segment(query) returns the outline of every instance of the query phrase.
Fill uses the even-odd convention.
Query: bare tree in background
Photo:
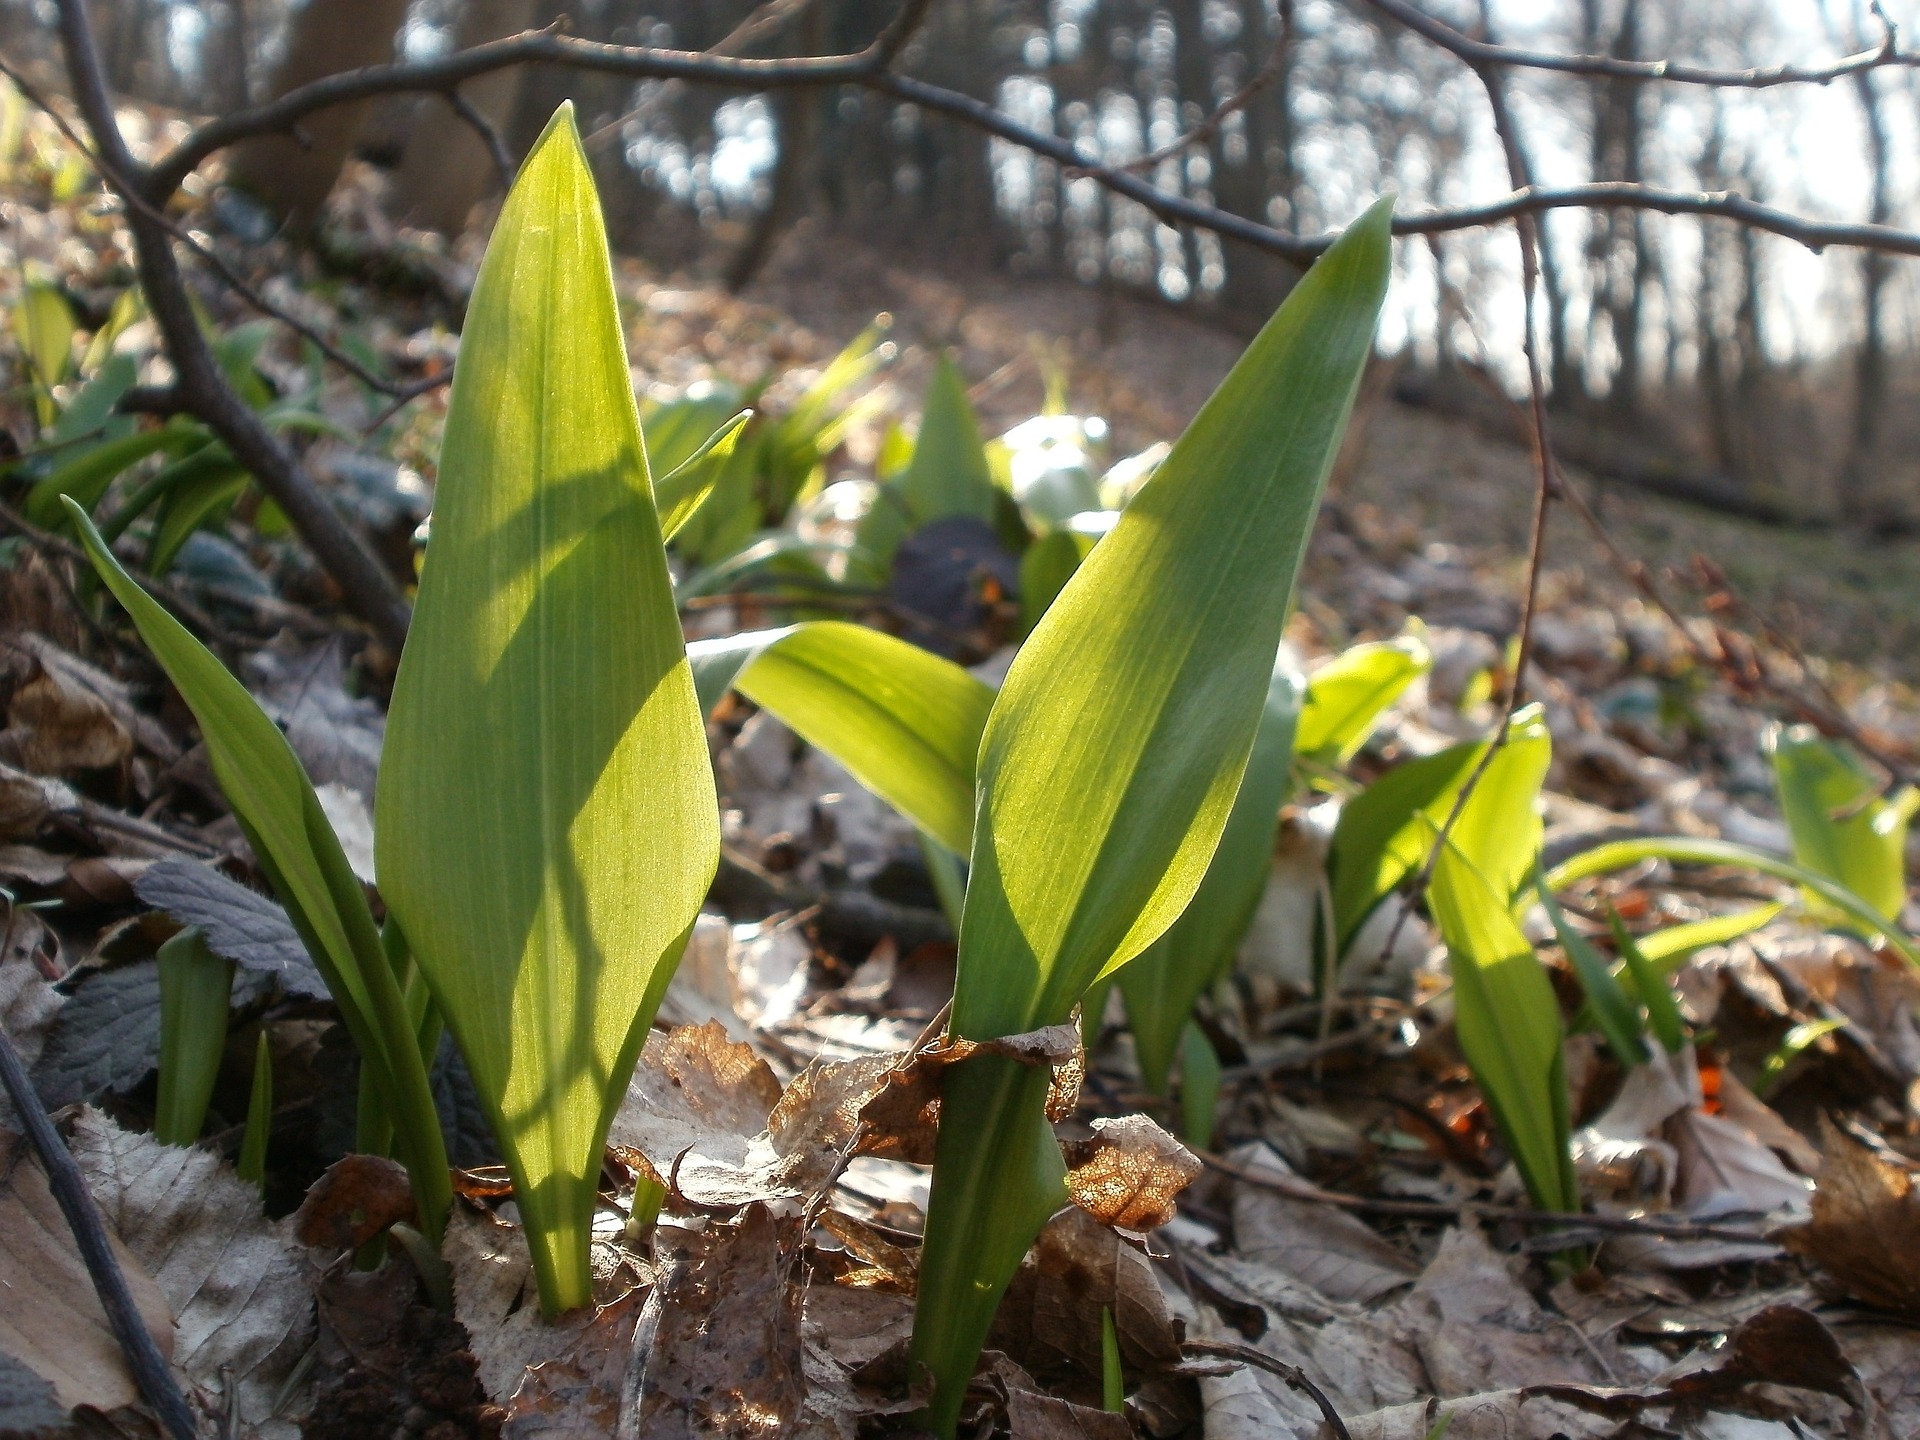
[[[228,172],[229,181],[261,201],[296,228],[305,228],[315,220],[349,155],[369,107],[363,102],[328,109],[308,118],[297,137],[275,134],[253,137],[235,148]],[[277,97],[313,80],[392,59],[395,36],[407,13],[407,0],[310,0],[292,18],[283,61],[271,79],[270,94]]]
[[[394,180],[395,218],[406,224],[452,234],[464,228],[474,207],[497,188],[499,180],[495,159],[473,124],[444,100],[429,100],[415,123]],[[533,23],[537,0],[464,0],[453,31],[454,48],[465,49],[521,32]],[[461,100],[497,131],[512,122],[525,80],[524,66],[491,73],[461,88]]]

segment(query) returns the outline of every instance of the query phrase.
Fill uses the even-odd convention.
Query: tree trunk
[[[365,102],[329,108],[307,118],[294,134],[253,137],[236,147],[227,175],[230,183],[256,197],[298,229],[312,225],[348,157],[369,105]],[[285,57],[272,79],[273,97],[329,75],[391,60],[395,35],[407,11],[407,0],[310,0],[292,19]]]
[[[393,187],[395,217],[400,223],[453,235],[464,229],[473,208],[497,190],[500,180],[495,159],[477,131],[442,99],[429,99],[407,144]],[[533,22],[536,0],[469,0],[461,9],[454,37],[455,49],[463,50],[524,31]],[[518,66],[486,74],[461,86],[461,96],[503,136],[513,118],[525,78],[525,67]]]

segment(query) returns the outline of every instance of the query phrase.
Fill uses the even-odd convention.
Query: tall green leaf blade
[[[1486,742],[1468,742],[1396,768],[1344,806],[1329,848],[1329,869],[1338,942],[1343,953],[1369,911],[1406,878],[1425,864],[1434,836],[1452,812],[1459,794],[1486,752]],[[1542,827],[1529,798],[1518,804],[1500,803],[1507,797],[1535,794],[1550,757],[1548,734],[1539,707],[1528,707],[1515,714],[1507,739],[1475,786],[1475,798],[1455,828],[1455,842],[1484,861],[1483,870],[1510,900],[1532,867]],[[1522,817],[1511,832],[1504,831],[1504,816]]]
[[[1087,986],[1149,946],[1178,916],[1198,888],[1225,826],[1254,741],[1299,562],[1368,353],[1388,274],[1390,207],[1384,201],[1368,212],[1308,272],[1164,462],[1063,590],[1016,659],[989,720],[981,751],[979,797],[951,1029],[981,1039],[1064,1021]],[[1052,1149],[1031,1070],[988,1056],[949,1069],[916,1318],[915,1355],[935,1377],[931,1425],[948,1436],[997,1301],[1061,1186],[1032,1159]]]
[[[1249,761],[1227,825],[1201,885],[1181,916],[1147,950],[1117,971],[1145,1087],[1155,1095],[1165,1095],[1169,1072],[1198,997],[1229,965],[1249,927],[1272,870],[1275,836],[1290,777],[1296,718],[1300,713],[1301,683],[1291,669],[1275,670]]]
[[[1296,737],[1296,749],[1301,759],[1334,766],[1350,760],[1367,740],[1381,716],[1415,679],[1432,668],[1432,653],[1425,640],[1417,633],[1394,640],[1351,647],[1310,674]]]
[[[804,624],[766,646],[745,665],[733,683],[743,694],[774,714],[806,740],[834,757],[865,785],[949,849],[963,855],[971,849],[976,761],[994,691],[956,664],[890,635],[845,622],[823,621]]]
[[[1821,737],[1811,726],[1770,727],[1762,742],[1771,762],[1796,861],[1857,893],[1888,920],[1897,920],[1906,902],[1905,848],[1909,811],[1878,796],[1879,786],[1851,752]]]
[[[1436,861],[1428,902],[1448,948],[1455,993],[1456,1028],[1463,1051],[1535,1205],[1553,1211],[1578,1211],[1579,1191],[1570,1156],[1571,1117],[1563,1061],[1563,1036],[1557,1000],[1533,947],[1514,922],[1507,901],[1459,848],[1449,841]]]
[[[133,619],[143,639],[193,712],[200,726],[214,775],[279,899],[338,1005],[366,1065],[374,1067],[402,1139],[424,1229],[438,1236],[452,1198],[445,1153],[426,1073],[407,1025],[401,998],[383,957],[371,910],[307,775],[279,727],[210,652],[130,578],[106,546],[82,509],[66,498],[66,512],[102,579]]]
[[[1617,1059],[1625,1065],[1644,1063],[1648,1056],[1642,1033],[1645,1027],[1642,1016],[1611,967],[1592,944],[1569,923],[1543,876],[1536,891],[1587,999],[1587,1010]]]
[[[948,356],[941,355],[923,407],[920,428],[909,467],[898,485],[917,524],[951,516],[969,516],[990,524],[994,517],[995,488],[984,442],[961,375]]]
[[[1687,837],[1655,837],[1604,843],[1567,859],[1548,873],[1545,882],[1556,891],[1583,879],[1656,858],[1678,864],[1747,868],[1801,886],[1868,933],[1876,933],[1910,963],[1920,967],[1920,945],[1897,925],[1891,924],[1869,902],[1837,882],[1802,865],[1735,842]]]
[[[665,475],[656,486],[656,501],[663,540],[671,540],[677,531],[687,524],[712,494],[721,475],[734,453],[742,432],[752,417],[753,411],[743,410],[713,432],[686,458]]]
[[[718,861],[717,808],[701,718],[679,628],[632,394],[599,203],[569,107],[562,107],[527,159],[498,221],[470,304],[446,427],[431,549],[395,688],[376,807],[380,885],[467,1060],[513,1174],[546,1310],[553,1312],[589,1301],[588,1238],[605,1132]]]

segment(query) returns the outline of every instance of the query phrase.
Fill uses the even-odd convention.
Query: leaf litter
[[[37,558],[10,573],[0,670],[0,872],[17,896],[0,962],[0,1020],[48,1090],[62,1117],[148,1316],[207,1421],[239,1434],[856,1435],[905,1421],[919,1392],[905,1355],[940,1070],[966,1052],[927,1033],[951,982],[951,939],[908,826],[775,720],[730,700],[713,727],[729,860],[668,999],[612,1134],[595,1245],[596,1305],[552,1326],[539,1321],[510,1196],[486,1174],[468,1177],[448,1237],[454,1317],[435,1312],[398,1242],[381,1270],[355,1271],[349,1252],[398,1218],[390,1170],[319,1143],[316,1113],[352,1102],[325,1064],[326,996],[150,666],[92,643]],[[1060,1026],[1009,1047],[1058,1073],[1053,1114],[1074,1167],[1075,1204],[1050,1223],[1009,1293],[972,1396],[975,1419],[1019,1437],[1324,1435],[1321,1407],[1269,1369],[1186,1355],[1184,1341],[1239,1345],[1306,1373],[1357,1437],[1920,1432],[1920,1228],[1914,1188],[1920,980],[1893,955],[1784,911],[1750,936],[1698,950],[1673,973],[1698,1050],[1626,1072],[1589,1046],[1568,1052],[1593,1227],[1516,1218],[1519,1194],[1452,1040],[1444,978],[1423,924],[1378,914],[1339,961],[1337,994],[1315,994],[1314,904],[1325,839],[1305,808],[1290,816],[1235,982],[1208,997],[1203,1018],[1227,1065],[1215,1166],[1147,1119],[1125,1033]],[[1759,754],[1760,706],[1689,662],[1684,638],[1644,605],[1551,575],[1537,638],[1555,762],[1546,809],[1550,859],[1606,835],[1669,830],[1784,849],[1787,836],[1744,758]],[[1357,762],[1360,776],[1484,730],[1514,604],[1491,564],[1336,494],[1290,638],[1309,657],[1424,615],[1437,664],[1398,704]],[[140,1433],[132,1388],[33,1166],[9,1138],[0,1179],[0,1258],[13,1288],[0,1312],[0,1428],[43,1427],[79,1405],[117,1433]],[[360,841],[379,756],[384,665],[304,620],[276,641],[250,629],[248,676],[316,775],[330,818]],[[238,966],[235,1031],[202,1147],[168,1150],[140,1132],[158,1039],[152,948],[187,923]],[[705,329],[791,356],[810,342],[782,316],[622,272],[651,327],[639,333],[642,366],[678,384],[707,376]],[[1579,890],[1581,924],[1612,906],[1643,930],[1793,897],[1749,878],[1648,867]],[[256,1029],[266,1033],[281,1101],[269,1204],[232,1174]],[[1843,676],[1846,696],[1891,754],[1920,752],[1911,695]],[[1103,1314],[1114,1316],[1128,1400],[1123,1414],[1100,1410]],[[629,1225],[636,1176],[667,1186],[660,1226]],[[1758,1085],[1796,1025],[1837,1023]],[[879,439],[856,426],[835,466],[865,466]],[[702,612],[717,634],[752,620],[746,608]],[[435,343],[380,319],[383,346]]]

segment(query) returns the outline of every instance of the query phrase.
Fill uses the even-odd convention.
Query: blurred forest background
[[[1542,344],[1564,453],[1598,475],[1756,519],[1889,538],[1920,528],[1920,430],[1910,421],[1915,293],[1907,265],[1872,251],[1815,255],[1789,240],[1698,217],[1566,209],[1544,217]],[[866,88],[795,89],[766,95],[533,66],[495,73],[463,90],[518,154],[563,97],[576,99],[600,173],[616,245],[667,272],[690,269],[745,289],[796,226],[823,252],[837,237],[927,266],[1046,275],[1163,302],[1244,336],[1270,312],[1297,272],[1284,261],[1198,229],[1180,229],[1055,162]],[[1111,167],[1134,167],[1157,187],[1307,236],[1344,223],[1379,189],[1399,191],[1402,213],[1500,196],[1511,187],[1479,80],[1455,58],[1368,10],[1325,0],[955,0],[935,6],[903,57],[907,71],[979,98]],[[228,111],[317,76],[396,57],[421,59],[556,23],[583,39],[772,55],[857,50],[893,13],[879,0],[281,0],[99,0],[94,13],[115,92],[193,113]],[[1672,190],[1731,191],[1815,217],[1920,223],[1920,93],[1913,68],[1889,65],[1821,85],[1748,90],[1626,82],[1521,69],[1507,78],[1517,133],[1542,184],[1640,181]],[[393,222],[455,235],[498,193],[495,161],[472,127],[436,97],[408,97],[329,112],[303,149],[279,137],[241,148],[229,174],[266,203],[258,214],[226,213],[241,234],[312,221],[351,154],[388,171],[386,207]],[[1428,11],[1461,29],[1536,48],[1634,59],[1670,56],[1723,67],[1802,62],[1872,45],[1883,30],[1860,0],[1446,1]],[[1401,359],[1393,381],[1403,400],[1480,414],[1521,389],[1519,261],[1510,230],[1491,227],[1404,243],[1382,347]],[[0,16],[9,49],[56,59],[45,0],[4,0]],[[1160,153],[1200,126],[1202,141]]]

